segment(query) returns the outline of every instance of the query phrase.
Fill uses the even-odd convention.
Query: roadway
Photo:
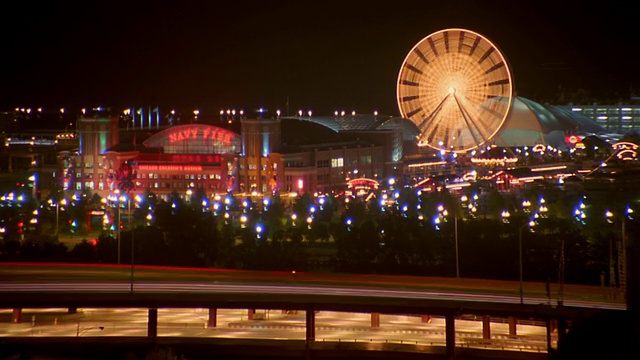
[[[254,320],[249,320],[246,309],[218,309],[216,327],[208,326],[208,309],[201,308],[187,309],[168,308],[158,310],[158,337],[181,337],[235,339],[305,340],[305,312],[273,310],[257,310]],[[0,310],[0,337],[58,337],[75,338],[98,337],[147,337],[148,309],[131,308],[121,309],[83,308],[70,315],[66,309],[23,309],[23,324],[10,324],[11,310]],[[426,321],[420,316],[409,315],[381,314],[379,328],[372,327],[370,314],[343,312],[321,311],[316,314],[316,342],[374,343],[389,343],[424,346],[445,346],[445,319],[440,317],[433,317]],[[540,353],[547,353],[545,324],[530,321],[518,323],[516,336],[510,335],[508,323],[496,318],[491,325],[491,340],[482,339],[482,324],[480,319],[462,318],[456,320],[456,343],[458,347],[494,349]],[[558,337],[554,334],[552,338],[554,347]]]
[[[315,342],[394,343],[416,346],[445,347],[446,316],[455,316],[455,347],[511,350],[544,353],[547,349],[546,324],[541,319],[559,317],[584,316],[590,312],[626,310],[625,301],[614,292],[598,287],[566,284],[560,297],[556,284],[550,284],[549,291],[544,283],[524,283],[521,305],[518,282],[472,279],[344,274],[326,274],[291,272],[237,271],[219,269],[199,269],[140,266],[131,267],[127,265],[102,265],[35,263],[1,263],[0,268],[0,306],[7,314],[13,308],[23,308],[23,324],[1,321],[0,336],[10,338],[144,337],[147,333],[148,308],[158,308],[157,337],[162,338],[180,337],[200,338],[305,340],[305,311],[316,311]],[[48,315],[37,311],[72,306],[80,310],[75,314]],[[218,327],[206,326],[207,306],[216,306]],[[484,339],[481,316],[486,314],[492,317],[490,339]],[[511,332],[505,320],[506,316],[518,316],[517,335]],[[259,309],[260,319],[248,319],[246,309]],[[380,312],[380,327],[373,328],[371,312]],[[551,346],[558,338],[551,334]],[[432,321],[424,321],[425,311]]]
[[[188,293],[192,295],[205,294],[242,294],[307,295],[343,297],[359,297],[388,299],[423,300],[516,304],[520,303],[519,283],[515,281],[504,281],[477,279],[349,274],[329,274],[289,272],[243,271],[219,269],[205,269],[147,266],[111,265],[42,263],[0,263],[0,294],[28,294],[37,292],[70,293],[84,293],[97,292],[115,294],[131,293],[142,294],[166,293],[171,294]],[[627,309],[624,299],[616,290],[594,286],[565,284],[560,294],[558,284],[549,284],[548,291],[545,283],[523,282],[523,305],[563,305],[567,308],[621,310]]]

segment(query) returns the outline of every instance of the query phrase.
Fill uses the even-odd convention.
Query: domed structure
[[[504,125],[495,139],[497,145],[518,147],[542,144],[549,145],[558,149],[566,149],[565,136],[569,134],[592,135],[601,135],[606,133],[605,129],[586,116],[574,113],[553,105],[544,105],[525,98],[515,96],[511,108]]]

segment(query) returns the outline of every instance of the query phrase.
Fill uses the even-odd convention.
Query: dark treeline
[[[126,226],[121,232],[121,263],[130,264],[132,253],[136,264],[261,270],[302,271],[435,276],[456,277],[456,258],[460,277],[506,280],[519,280],[519,245],[521,239],[523,276],[525,281],[558,282],[599,285],[603,278],[609,283],[611,269],[616,282],[621,237],[620,224],[606,220],[604,216],[587,215],[588,221],[576,221],[572,208],[581,196],[565,196],[546,204],[549,210],[530,224],[532,213],[516,209],[517,202],[493,190],[484,194],[487,201],[479,212],[471,213],[460,204],[459,198],[445,192],[416,194],[414,190],[400,190],[394,201],[383,207],[380,194],[369,201],[353,198],[348,202],[327,196],[321,205],[312,195],[306,194],[287,204],[276,193],[263,208],[252,203],[245,207],[237,199],[224,211],[203,210],[201,194],[195,194],[190,201],[183,201],[176,195],[169,201],[157,200],[153,194],[147,193],[148,202],[135,210],[133,222],[135,231]],[[42,235],[20,240],[7,237],[0,243],[0,261],[43,261],[97,263],[117,263],[118,241],[112,231],[104,231],[96,242],[85,240],[70,249],[54,237]],[[627,237],[633,237],[638,223],[629,217],[625,222]],[[592,203],[588,210],[595,214],[604,210]],[[504,208],[512,210],[508,219],[500,215]],[[148,209],[153,209],[153,221],[147,222]],[[446,213],[438,209],[440,204],[447,208]]]

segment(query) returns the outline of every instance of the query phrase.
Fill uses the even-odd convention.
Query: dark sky
[[[18,0],[0,5],[0,35],[3,64],[0,71],[0,111],[21,107],[69,108],[100,105],[117,107],[158,105],[162,108],[199,109],[204,113],[216,113],[222,108],[253,109],[263,106],[271,110],[284,109],[288,97],[291,111],[312,109],[316,115],[327,115],[338,109],[368,113],[378,109],[382,114],[397,115],[395,84],[399,69],[406,55],[417,42],[435,31],[455,27],[465,28],[484,35],[500,48],[511,66],[518,95],[536,100],[557,103],[559,92],[571,93],[580,88],[599,101],[628,100],[630,86],[640,87],[639,50],[640,32],[629,1],[466,1],[332,1],[131,1],[36,2]]]

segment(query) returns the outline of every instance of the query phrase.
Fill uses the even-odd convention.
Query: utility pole
[[[621,240],[618,244],[618,255],[619,253],[618,267],[619,283],[620,289],[625,299],[627,298],[626,283],[626,247],[627,247],[625,226],[626,218],[629,212],[629,208],[628,210],[622,212],[621,221]]]
[[[561,239],[560,256],[559,262],[558,279],[559,284],[558,289],[558,306],[562,306],[563,304],[564,281],[565,273],[565,242],[564,238]]]

